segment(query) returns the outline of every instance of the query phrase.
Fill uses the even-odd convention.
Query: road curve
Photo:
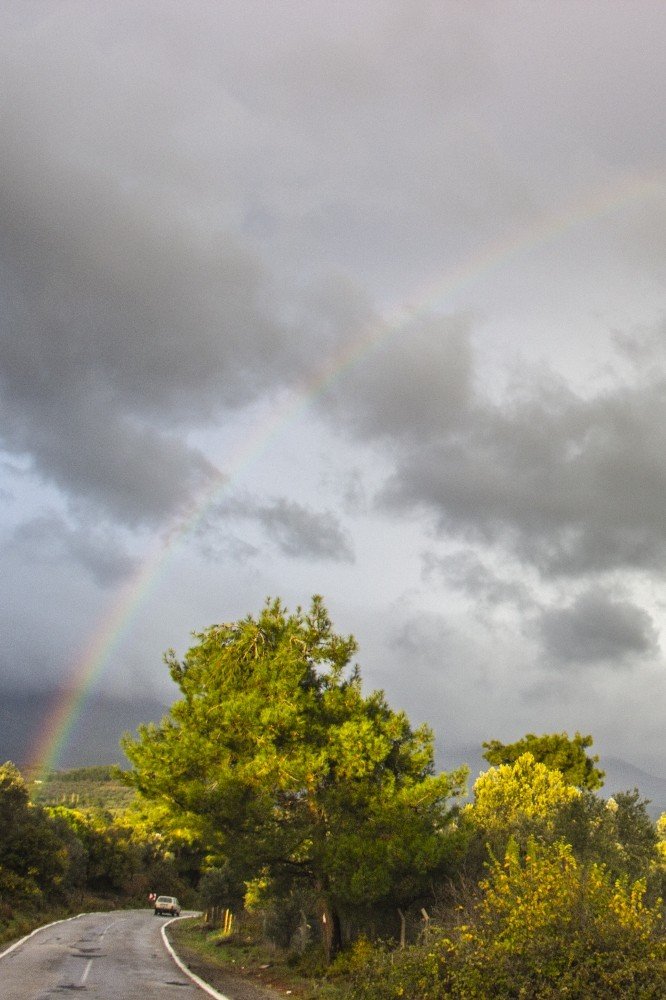
[[[75,993],[83,997],[88,994],[98,1000],[166,1000],[170,997],[186,1000],[210,996],[219,998],[223,995],[210,989],[203,992],[175,962],[165,948],[160,931],[165,921],[154,916],[151,909],[85,914],[44,927],[0,954],[0,994],[3,1000],[55,1000]]]

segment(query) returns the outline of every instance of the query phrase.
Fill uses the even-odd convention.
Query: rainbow
[[[454,268],[426,283],[407,302],[394,307],[366,325],[351,345],[325,360],[309,380],[304,381],[276,404],[268,420],[262,420],[241,444],[224,474],[220,473],[173,524],[166,537],[158,540],[136,572],[119,592],[112,606],[73,668],[50,710],[34,747],[28,767],[34,772],[43,772],[56,768],[95,684],[121,640],[129,631],[145,599],[221,493],[239,478],[313,400],[361,359],[419,316],[445,306],[449,297],[498,267],[584,223],[606,216],[628,205],[658,199],[662,202],[666,194],[666,179],[661,171],[645,175],[630,175],[579,197],[558,210],[544,214],[528,226],[488,242]]]

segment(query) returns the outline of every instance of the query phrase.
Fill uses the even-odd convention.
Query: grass
[[[0,913],[0,951],[4,951],[6,947],[28,934],[38,927],[62,918],[64,914],[60,911],[46,912],[39,915],[23,913],[15,913],[3,919]]]
[[[176,922],[169,927],[169,936],[182,959],[196,967],[197,974],[214,985],[217,974],[231,974],[269,988],[282,995],[288,995],[299,1000],[343,1000],[347,995],[343,976],[335,974],[334,969],[326,969],[319,949],[300,956],[258,942],[240,932],[224,939],[219,929],[211,929],[201,919]]]
[[[16,909],[5,906],[0,907],[0,951],[39,927],[75,915],[81,911],[79,907],[60,905],[47,906],[43,908],[32,908]]]

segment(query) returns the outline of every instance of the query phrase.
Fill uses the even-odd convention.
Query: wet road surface
[[[96,1000],[166,1000],[173,997],[185,1000],[201,1000],[207,996],[178,968],[165,948],[159,931],[166,919],[153,916],[152,909],[87,914],[43,928],[0,958],[0,995],[3,1000],[58,1000],[75,995]]]

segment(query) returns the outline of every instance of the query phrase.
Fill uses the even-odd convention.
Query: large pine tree
[[[148,798],[168,803],[181,822],[189,825],[239,876],[248,880],[260,875],[287,889],[305,881],[321,899],[332,953],[341,946],[341,919],[348,910],[369,912],[375,906],[405,906],[421,898],[431,878],[444,870],[452,849],[450,798],[460,794],[467,772],[434,774],[432,733],[426,726],[413,729],[404,713],[390,709],[381,691],[363,696],[359,668],[350,664],[357,647],[353,638],[336,636],[321,598],[315,597],[308,612],[288,613],[279,600],[267,602],[260,616],[205,629],[180,663],[172,652],[165,658],[183,695],[160,725],[140,726],[137,741],[126,739],[124,749],[134,768],[128,779]]]

